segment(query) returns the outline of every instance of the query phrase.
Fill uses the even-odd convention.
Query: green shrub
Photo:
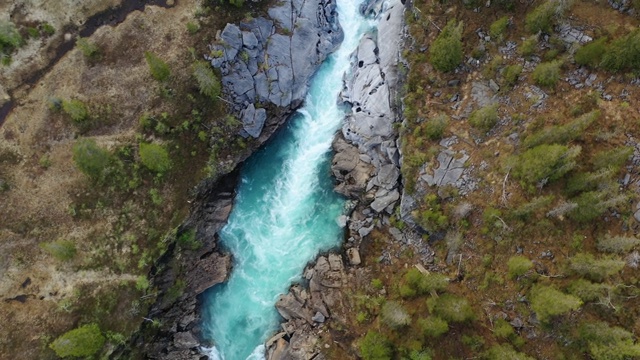
[[[610,258],[596,259],[592,254],[586,253],[580,253],[569,259],[568,271],[573,274],[584,277],[593,281],[600,282],[611,276],[616,274],[621,271],[625,264],[625,261]]]
[[[603,56],[601,64],[604,69],[612,71],[640,70],[640,29],[636,29],[627,35],[613,41],[607,48]]]
[[[524,40],[519,50],[520,54],[523,56],[527,57],[531,56],[535,53],[538,42],[538,36],[536,35],[532,35]]]
[[[75,245],[72,241],[66,240],[57,240],[57,241],[45,243],[41,243],[40,246],[58,260],[62,261],[66,261],[70,260],[75,257],[77,251]]]
[[[555,197],[552,194],[547,196],[539,196],[524,204],[515,209],[512,213],[513,216],[521,219],[525,220],[537,211],[546,207],[550,205],[553,201]]]
[[[142,164],[150,170],[159,173],[163,173],[167,171],[171,168],[172,164],[167,151],[163,146],[157,144],[145,143],[140,143],[139,150],[140,157]]]
[[[494,104],[492,105],[488,105],[482,108],[478,109],[471,113],[469,119],[469,123],[474,127],[484,132],[487,132],[493,128],[499,119],[497,110],[498,108],[498,104]]]
[[[579,298],[584,302],[591,302],[596,301],[604,297],[606,293],[607,289],[607,285],[597,283],[593,283],[587,280],[583,279],[577,279],[571,283],[568,289],[569,293]]]
[[[407,312],[400,303],[393,301],[387,301],[383,306],[381,310],[380,317],[382,323],[387,326],[393,329],[398,329],[405,326],[409,325],[411,322],[411,318]]]
[[[599,119],[601,114],[599,110],[594,110],[575,119],[565,125],[548,127],[536,133],[529,136],[524,140],[523,145],[527,148],[534,147],[543,144],[551,144],[556,143],[563,144],[580,138],[589,126],[590,126]]]
[[[496,337],[502,339],[510,339],[515,336],[515,332],[512,326],[505,320],[499,318],[494,321],[494,327],[493,332]]]
[[[612,236],[608,234],[603,237],[598,239],[597,244],[597,249],[604,252],[613,253],[623,254],[628,252],[639,244],[640,244],[640,239],[635,237],[621,236]]]
[[[430,50],[430,62],[436,70],[444,72],[449,72],[454,70],[463,60],[463,50],[462,41],[463,23],[450,20],[432,44]]]
[[[48,36],[50,36],[54,34],[55,33],[55,29],[51,24],[44,22],[41,26],[42,31]]]
[[[436,338],[441,336],[449,331],[448,322],[438,317],[431,316],[424,319],[418,320],[418,326],[426,337]]]
[[[554,22],[554,18],[558,10],[558,3],[553,0],[548,0],[527,14],[525,21],[525,29],[531,33],[536,34],[539,32],[551,33]]]
[[[569,218],[577,222],[587,223],[592,221],[599,217],[610,208],[615,207],[629,200],[625,194],[619,195],[611,192],[618,189],[605,189],[602,191],[592,191],[583,193],[572,200],[577,206],[569,212]]]
[[[76,99],[70,100],[62,100],[62,108],[65,113],[78,125],[83,125],[89,118],[89,114],[87,106],[81,101]]]
[[[519,256],[514,256],[509,259],[507,263],[508,269],[508,273],[510,278],[515,279],[527,273],[533,266],[533,262],[524,256],[518,255]]]
[[[215,74],[212,69],[209,63],[198,61],[193,66],[193,75],[197,81],[200,93],[205,95],[213,99],[217,98],[221,92],[221,86],[220,81]]]
[[[473,320],[475,317],[472,307],[466,299],[452,294],[444,294],[436,298],[430,298],[427,302],[428,307],[432,313],[449,322],[465,322]]]
[[[4,21],[0,21],[0,53],[8,53],[21,46],[23,42],[23,40],[20,34],[15,26],[12,22]]]
[[[86,175],[94,181],[98,181],[103,179],[105,173],[111,157],[110,153],[96,144],[95,140],[87,138],[80,138],[74,145],[72,149],[73,155],[73,159],[77,167]]]
[[[574,58],[577,64],[581,65],[585,65],[589,66],[594,67],[598,66],[601,62],[604,55],[606,51],[606,45],[607,37],[603,37],[579,48],[576,52]]]
[[[76,41],[76,45],[85,57],[91,59],[95,59],[99,54],[99,50],[98,46],[93,43],[89,41],[85,38],[79,37]]]
[[[431,119],[426,121],[424,125],[424,132],[425,136],[432,140],[437,140],[441,139],[447,126],[449,122],[449,117],[445,114],[441,114]]]
[[[154,54],[150,52],[146,51],[144,54],[145,58],[150,70],[151,74],[153,78],[159,81],[165,81],[169,78],[170,74],[170,69],[168,65],[164,61]]]
[[[200,29],[200,25],[197,23],[191,22],[189,22],[186,24],[187,30],[189,33],[189,34],[193,34],[197,33]]]
[[[421,210],[416,217],[420,226],[429,231],[436,231],[445,229],[449,223],[448,218],[442,210],[442,207],[436,194],[429,194],[424,197],[423,206],[420,207]]]
[[[57,355],[62,358],[71,357],[88,357],[94,355],[101,350],[105,342],[105,338],[102,334],[97,324],[88,324],[67,332],[59,337],[48,346],[54,350]]]
[[[591,160],[593,165],[595,169],[600,169],[611,168],[615,172],[619,171],[619,170],[624,164],[630,160],[630,158],[634,151],[633,147],[625,146],[617,147],[611,150],[605,151],[600,152],[594,155]]]
[[[585,191],[592,191],[599,187],[603,188],[609,183],[615,184],[614,180],[612,179],[614,174],[610,169],[603,169],[598,171],[585,173],[577,173],[570,177],[565,188],[565,191],[568,196],[573,196]]]
[[[576,166],[576,159],[582,150],[579,146],[569,147],[563,145],[551,144],[552,145],[543,144],[528,150],[520,155],[510,159],[512,163],[512,173],[515,178],[520,179],[521,183],[526,187],[537,186],[552,182],[561,178]]]
[[[533,79],[538,85],[546,87],[555,87],[560,78],[561,73],[560,69],[562,65],[562,61],[553,61],[551,62],[544,62],[537,65],[532,74]]]
[[[370,329],[365,336],[359,341],[360,355],[363,360],[391,360],[393,355],[393,350],[391,342],[383,335]]]
[[[550,286],[536,285],[531,290],[530,295],[531,309],[537,314],[538,320],[544,323],[549,322],[553,317],[564,314],[570,311],[578,309],[582,305],[582,301],[578,298],[574,296],[565,294]]]
[[[530,357],[523,353],[519,352],[515,350],[508,344],[501,344],[499,345],[493,345],[488,351],[484,353],[484,358],[488,360],[534,360],[534,358]]]
[[[412,296],[416,294],[420,295],[430,293],[434,291],[440,292],[445,290],[448,286],[449,280],[446,276],[436,273],[424,274],[414,268],[410,268],[403,278],[405,285],[407,285],[413,294]]]
[[[505,68],[503,73],[503,77],[504,81],[503,85],[507,87],[511,87],[515,85],[523,69],[523,66],[519,64],[513,64],[515,65],[510,65]]]
[[[584,323],[579,327],[580,340],[585,343],[591,358],[595,360],[617,360],[634,359],[640,357],[640,345],[634,342],[634,335],[621,327],[612,327],[608,324],[604,322],[593,322],[591,323]]]
[[[507,16],[504,16],[494,22],[490,25],[489,34],[492,38],[501,40],[508,27],[508,21],[509,21]]]
[[[196,233],[194,229],[189,230],[185,231],[177,237],[177,244],[182,248],[191,250],[195,250],[199,249],[203,244],[196,239]]]

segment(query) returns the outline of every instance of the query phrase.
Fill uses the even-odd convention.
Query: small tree
[[[582,301],[578,298],[574,296],[565,294],[549,286],[537,285],[532,288],[530,294],[531,306],[532,310],[536,313],[539,320],[544,323],[549,322],[553,317],[564,314],[570,311],[578,309],[582,305]]]
[[[561,178],[576,166],[576,159],[582,150],[579,146],[569,147],[563,145],[551,144],[552,145],[543,144],[528,150],[519,156],[512,158],[512,174],[517,178],[521,180],[522,185],[532,190],[530,187],[543,185]]]
[[[101,180],[103,177],[111,156],[109,152],[96,144],[95,140],[87,138],[81,138],[74,145],[72,150],[73,154],[73,159],[77,167],[86,175],[93,180]]]
[[[168,153],[165,148],[158,144],[154,144],[140,143],[139,148],[139,153],[142,164],[150,170],[159,173],[163,173],[167,171],[171,168],[171,161]]]
[[[48,346],[53,349],[58,356],[63,358],[70,357],[89,357],[101,350],[105,342],[105,338],[102,334],[97,324],[88,324],[67,332],[59,337]]]
[[[145,58],[150,70],[151,74],[153,78],[159,81],[164,81],[168,79],[170,75],[170,69],[168,65],[164,61],[154,54],[150,52],[146,51],[144,54]]]
[[[457,22],[454,20],[450,20],[432,44],[430,50],[430,60],[435,69],[444,72],[449,72],[453,70],[462,62],[463,56],[462,38],[463,26],[463,22]]]
[[[221,85],[219,80],[209,64],[205,62],[200,61],[193,64],[193,75],[197,82],[201,93],[213,99],[220,96],[221,90]]]
[[[489,30],[489,33],[491,37],[496,39],[499,41],[501,41],[504,34],[507,29],[509,21],[507,16],[504,16],[492,23]]]
[[[383,306],[381,312],[381,320],[384,325],[388,326],[393,329],[397,329],[408,325],[411,323],[411,319],[409,315],[400,303],[393,301],[387,301]]]
[[[361,357],[365,360],[391,360],[393,355],[393,349],[389,340],[383,335],[375,331],[369,330],[363,339],[360,340],[359,345]]]
[[[625,236],[612,236],[608,234],[598,240],[597,245],[598,250],[605,252],[623,254],[628,252],[640,243],[640,239],[635,237]]]
[[[507,360],[505,359],[514,360],[535,360],[533,358],[515,350],[508,344],[502,344],[498,345],[494,345],[485,353],[483,358],[490,360]]]
[[[602,58],[606,51],[606,43],[607,39],[605,36],[578,49],[575,54],[574,58],[577,64],[582,65],[586,65],[594,67],[598,66],[601,62]]]
[[[609,277],[616,274],[621,271],[625,264],[625,261],[608,258],[602,259],[596,259],[592,254],[586,253],[580,253],[571,258],[570,260],[568,268],[571,273],[587,278],[593,281],[600,282]]]
[[[627,35],[613,41],[607,48],[603,56],[601,64],[604,69],[611,71],[638,70],[640,69],[640,29],[636,29]]]

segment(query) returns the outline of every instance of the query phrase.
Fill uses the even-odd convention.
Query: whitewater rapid
[[[374,25],[359,15],[359,1],[339,0],[337,5],[339,20],[345,35],[341,46],[323,64],[313,78],[305,104],[269,145],[251,157],[243,169],[234,206],[227,225],[220,231],[221,245],[233,254],[234,266],[228,282],[217,286],[206,293],[203,314],[203,328],[205,337],[210,338],[216,347],[206,350],[208,357],[217,360],[250,360],[264,359],[264,341],[278,328],[279,318],[274,306],[279,294],[285,293],[292,282],[298,281],[305,265],[321,251],[339,246],[343,233],[336,220],[344,211],[344,199],[333,192],[333,181],[330,175],[330,150],[332,141],[345,116],[344,109],[337,102],[343,76],[350,68],[350,54],[356,49],[361,36]]]

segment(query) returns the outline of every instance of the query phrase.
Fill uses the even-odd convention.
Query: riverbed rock
[[[211,53],[204,57],[221,71],[224,97],[232,104],[232,109],[237,115],[242,112],[243,128],[246,133],[255,138],[260,136],[264,122],[269,120],[261,110],[252,109],[257,102],[270,103],[278,107],[293,110],[301,104],[307,92],[310,79],[324,59],[342,42],[343,34],[338,22],[335,2],[330,0],[315,0],[311,1],[293,0],[279,3],[268,11],[269,18],[260,17],[244,22],[239,25],[227,24],[220,36],[221,43],[210,45]]]

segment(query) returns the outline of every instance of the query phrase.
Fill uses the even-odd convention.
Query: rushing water
[[[214,288],[206,295],[204,328],[206,336],[213,340],[215,347],[207,351],[211,359],[235,360],[262,359],[264,352],[263,344],[267,337],[277,329],[279,318],[274,305],[279,294],[286,292],[290,284],[298,279],[305,265],[319,252],[339,245],[343,233],[336,221],[344,210],[344,200],[333,192],[333,184],[330,175],[330,149],[333,138],[344,117],[344,109],[337,105],[338,93],[342,86],[342,76],[349,68],[349,56],[356,48],[360,38],[371,24],[358,14],[358,2],[354,0],[341,0],[337,3],[340,22],[346,36],[339,49],[328,58],[314,77],[304,106],[269,146],[252,156],[244,168],[233,211],[226,226],[221,231],[222,244],[234,255],[234,267],[228,282]]]

